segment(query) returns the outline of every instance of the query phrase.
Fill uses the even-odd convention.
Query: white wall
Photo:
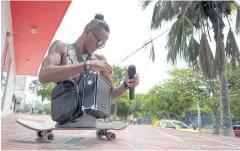
[[[17,85],[22,89],[20,90],[25,91],[26,82],[27,76],[25,75],[16,75],[16,85]],[[28,88],[27,87],[27,89],[28,89]]]
[[[11,53],[11,56],[12,60],[9,75],[9,77],[6,89],[6,93],[4,101],[4,107],[2,112],[1,110],[1,117],[3,117],[10,113],[10,108],[12,100],[12,98],[15,86],[15,74],[16,76],[15,61],[13,39],[12,35],[11,37],[10,35],[9,40],[10,42],[9,49]],[[12,23],[10,3],[9,1],[1,1],[1,52],[2,52],[4,45],[6,36],[6,32],[13,32],[12,29]]]

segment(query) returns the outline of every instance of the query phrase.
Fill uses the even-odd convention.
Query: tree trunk
[[[212,105],[212,109],[213,123],[214,133],[215,135],[219,135],[219,125],[218,127],[219,123],[219,119],[218,108],[216,105]]]
[[[219,118],[218,105],[210,103],[209,105],[208,103],[209,109],[210,107],[212,111],[213,125],[213,132],[214,130],[213,134],[218,135],[219,135]],[[209,81],[210,85],[211,93],[212,93],[211,97],[214,96],[215,92],[214,80],[211,80]]]
[[[220,133],[221,135],[230,136],[234,136],[231,119],[230,114],[229,99],[228,92],[228,88],[226,74],[226,61],[224,45],[223,40],[224,35],[223,34],[224,23],[221,17],[217,11],[213,9],[211,11],[211,15],[209,15],[209,18],[212,24],[213,31],[214,33],[214,37],[216,44],[216,51],[215,62],[217,62],[217,65],[219,73],[220,94],[220,101],[221,117],[221,121],[222,125],[220,129]],[[220,40],[218,43],[218,38],[220,38]]]
[[[15,112],[17,100],[14,96],[14,103],[13,112]]]
[[[220,90],[220,98],[221,116],[221,121],[222,125],[220,129],[220,133],[221,135],[230,136],[234,136],[232,125],[232,123],[230,113],[229,98],[228,94],[228,90],[226,74],[226,70],[221,70],[219,74]]]
[[[221,118],[221,123],[222,125],[220,129],[220,134],[226,136],[234,136],[232,125],[230,110],[229,100],[228,89],[228,84],[226,74],[226,64],[225,51],[223,43],[223,41],[222,40],[219,44],[218,42],[215,43],[223,46],[215,46],[219,48],[220,49],[215,51],[219,51],[221,60],[220,59],[221,64],[219,68],[219,74],[220,92],[220,100]],[[224,38],[220,39],[223,40],[223,39]]]

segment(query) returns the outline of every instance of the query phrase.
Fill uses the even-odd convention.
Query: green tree
[[[214,125],[214,132],[215,134],[219,134],[218,126],[219,122],[219,108],[220,106],[218,101],[219,97],[219,84],[216,79],[212,79],[210,80],[203,76],[202,72],[198,70],[184,69],[179,70],[175,69],[177,70],[173,70],[172,75],[173,73],[174,77],[178,76],[179,81],[181,81],[181,85],[186,87],[186,89],[188,89],[187,93],[191,95],[195,105],[199,99],[199,103],[201,110],[201,112],[206,113],[211,113],[213,117]],[[191,108],[194,110],[197,108]],[[194,106],[196,107],[197,106],[193,105]]]
[[[135,99],[133,100],[129,100],[131,101],[129,111],[130,109],[130,113],[132,113],[134,117],[138,117],[140,112],[141,114],[142,112],[141,105],[142,105],[144,100],[145,94],[135,94]]]
[[[49,104],[44,104],[43,107],[44,111],[47,112],[48,112],[49,109],[51,109],[51,103],[47,103]]]
[[[149,95],[152,96],[151,100],[151,104],[153,104],[153,106],[157,107],[156,109],[152,108],[150,109],[153,111],[157,113],[156,117],[157,116],[160,115],[165,115],[179,118],[178,117],[182,116],[193,106],[194,102],[192,91],[193,90],[195,85],[191,82],[192,74],[191,76],[192,71],[190,70],[177,70],[177,69],[170,72],[169,71],[170,77],[171,78],[167,80],[163,83],[165,84],[160,84],[155,86],[149,91]]]
[[[203,113],[207,113],[212,114],[215,121],[216,128],[217,128],[218,123],[219,111],[219,104],[216,99],[220,97],[216,92],[214,96],[210,96],[210,92],[215,91],[219,88],[217,84],[214,85],[213,90],[208,80],[203,76],[201,72],[197,70],[187,69],[176,69],[169,72],[170,78],[166,80],[163,84],[159,84],[155,86],[149,91],[142,109],[144,115],[157,117],[162,116],[169,117],[178,119],[193,113],[193,111],[197,113],[197,105],[198,99],[202,114]],[[216,129],[217,133],[218,129]]]
[[[140,106],[142,113],[143,116],[149,116],[156,117],[158,113],[157,106],[156,107],[157,98],[156,96],[148,93],[143,99],[141,104],[140,105]]]
[[[124,93],[118,100],[118,109],[117,116],[119,116],[123,119],[126,120],[127,116],[133,114],[133,101],[128,99],[129,98],[128,93]],[[111,107],[111,111],[114,111],[115,105],[115,101]]]
[[[40,110],[44,107],[40,104],[35,104],[33,108],[36,110]]]
[[[129,111],[130,111],[129,107],[130,109],[130,103],[131,103],[128,99],[122,98],[118,100],[118,114],[117,115],[126,120],[128,115],[130,114]]]
[[[116,86],[118,86],[122,84],[125,78],[125,76],[127,68],[125,67],[113,66],[112,69],[112,74],[111,76],[113,85]],[[111,104],[114,105],[114,121],[116,118],[118,107],[118,100],[120,99],[115,99],[117,100],[113,103]]]
[[[232,31],[232,26],[229,21],[229,19],[233,13],[237,11],[235,31],[240,34],[240,7],[233,1],[166,1],[160,0],[155,3],[151,23],[151,29],[160,29],[162,21],[170,21],[176,18],[176,19],[168,35],[168,41],[166,46],[168,50],[167,60],[175,64],[177,60],[177,58],[182,57],[191,67],[196,68],[200,66],[205,76],[211,79],[215,78],[217,74],[219,75],[220,91],[221,117],[221,121],[223,125],[221,134],[227,136],[234,136],[230,115],[229,98],[226,73],[226,55],[232,59],[233,66],[235,67],[236,61],[240,62],[240,55],[238,47]],[[214,38],[216,45],[215,57],[214,58],[207,39],[207,34],[211,40],[209,32],[210,22],[212,25],[212,29],[214,33]],[[230,27],[225,49],[223,39],[224,39],[223,30],[225,26],[223,19],[227,18]],[[141,4],[142,9],[144,9],[153,1],[143,0]],[[194,37],[198,32],[201,36],[200,45]]]
[[[35,93],[37,88],[40,87],[41,83],[40,84],[39,80],[34,80],[30,83],[29,88],[29,90],[33,93]]]
[[[50,100],[51,100],[50,97],[52,91],[55,85],[54,83],[42,84],[38,81],[40,80],[35,79],[37,80],[33,80],[30,85],[29,88],[29,89],[32,93],[36,93],[37,95],[41,97],[42,102],[42,106],[45,99]]]
[[[30,105],[28,104],[24,104],[24,108],[25,110],[29,110],[30,109]]]
[[[240,105],[240,78],[239,80],[240,74],[240,65],[234,67],[233,68],[231,64],[228,64],[228,71],[227,76],[229,80],[228,79],[228,84],[230,100],[231,116],[233,119],[239,117],[240,117],[239,107]]]

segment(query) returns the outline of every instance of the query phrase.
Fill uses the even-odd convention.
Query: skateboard
[[[14,120],[19,124],[29,129],[36,131],[36,133],[37,137],[42,139],[44,143],[51,143],[54,139],[55,137],[53,133],[51,132],[54,130],[96,130],[96,135],[98,138],[102,138],[102,136],[105,136],[107,139],[108,140],[112,141],[115,140],[116,136],[116,134],[112,132],[108,132],[108,130],[121,130],[125,129],[128,125],[129,124],[120,121],[104,122],[98,122],[96,123],[96,127],[64,127],[58,126],[56,122],[52,121],[48,121],[40,122],[35,121],[21,118],[18,118]]]

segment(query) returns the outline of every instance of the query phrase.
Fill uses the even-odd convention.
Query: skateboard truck
[[[107,132],[107,130],[97,130],[96,133],[97,137],[100,138],[103,136],[106,136],[107,139],[112,141],[113,140],[116,138],[116,134],[111,132]]]

